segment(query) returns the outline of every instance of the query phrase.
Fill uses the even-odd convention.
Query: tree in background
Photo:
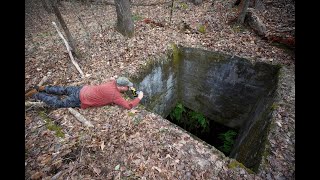
[[[239,13],[237,17],[237,23],[242,24],[244,23],[245,17],[247,12],[247,8],[248,10],[250,0],[241,0],[239,7]]]
[[[249,7],[257,9],[264,10],[265,8],[263,2],[260,0],[249,0]],[[234,4],[234,6],[238,6],[240,4],[241,0],[236,0]]]
[[[132,17],[131,9],[130,8],[130,4],[129,0],[115,0],[116,11],[117,15],[117,22],[116,27],[117,31],[121,33],[123,35],[128,37],[132,37],[134,34],[134,25]]]
[[[70,33],[68,28],[58,8],[56,2],[56,0],[49,0],[51,6],[53,10],[53,11],[57,18],[65,33],[67,37],[68,42],[70,46],[72,54],[76,56],[77,57],[75,46],[74,40]]]
[[[239,6],[238,9],[238,15],[236,19],[236,22],[240,24],[242,24],[244,23],[248,8],[251,7],[255,8],[256,9],[263,9],[265,8],[261,0],[236,0],[234,4],[234,6]]]

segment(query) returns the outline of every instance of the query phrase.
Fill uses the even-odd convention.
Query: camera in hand
[[[137,91],[134,87],[131,87],[130,90],[131,91],[133,96],[136,97],[137,97],[140,92],[141,91]]]

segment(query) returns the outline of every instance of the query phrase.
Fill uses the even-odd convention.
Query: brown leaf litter
[[[258,37],[249,29],[240,30],[227,24],[228,19],[234,16],[236,11],[232,6],[233,0],[206,0],[198,7],[187,1],[174,1],[175,8],[173,12],[172,22],[170,23],[170,7],[164,4],[156,6],[132,6],[132,13],[135,18],[135,36],[129,39],[116,32],[113,26],[116,21],[115,7],[92,2],[88,4],[74,1],[61,1],[59,8],[79,49],[78,62],[86,77],[82,79],[70,60],[63,43],[51,23],[56,20],[53,14],[49,14],[44,10],[40,0],[26,0],[25,57],[25,91],[38,83],[47,75],[49,80],[46,84],[57,85],[73,85],[98,84],[112,77],[137,73],[146,62],[166,53],[169,43],[173,42],[181,45],[223,52],[247,58],[252,61],[263,61],[282,65],[288,69],[281,87],[281,97],[279,105],[273,114],[275,125],[268,138],[270,142],[270,154],[257,174],[250,174],[242,168],[227,168],[231,160],[213,147],[205,145],[160,116],[145,110],[142,105],[132,110],[125,110],[116,106],[76,110],[93,123],[94,128],[86,128],[70,114],[67,109],[39,109],[27,108],[25,119],[25,145],[26,149],[25,170],[26,179],[175,179],[294,179],[295,171],[295,126],[294,104],[295,100],[294,83],[294,54],[277,47]],[[294,29],[294,2],[287,0],[263,0],[266,8],[257,12],[266,25],[269,34],[279,34],[278,30]],[[206,33],[181,32],[178,27],[183,20],[192,29],[198,29],[200,25],[207,24]],[[63,136],[59,137],[56,131],[48,128],[46,118],[62,130]],[[164,26],[160,26],[143,22],[147,18]],[[136,3],[151,3],[160,1],[132,0]],[[79,18],[83,21],[85,27],[80,23]]]

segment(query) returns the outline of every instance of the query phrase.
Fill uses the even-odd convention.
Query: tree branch
[[[25,103],[25,107],[31,107],[29,106],[38,107],[48,107],[48,105],[47,105],[43,102],[34,102],[26,101]]]
[[[64,38],[62,34],[59,30],[55,22],[52,22],[52,23],[57,31],[59,35],[63,40],[67,49],[69,55],[72,62],[81,75],[82,79],[84,76],[84,74],[80,68],[78,64],[74,59],[69,45],[65,38]]]
[[[78,112],[75,110],[71,108],[68,108],[68,110],[71,114],[75,116],[75,118],[86,126],[89,127],[93,127],[95,126],[82,115]],[[46,103],[42,102],[32,102],[29,101],[25,102],[25,107],[30,107],[28,106],[36,107],[41,108],[39,107],[46,108],[44,107],[49,107]]]
[[[89,121],[83,116],[78,112],[75,110],[71,108],[68,108],[69,112],[75,116],[77,120],[84,124],[86,126],[90,127],[94,127],[92,123]]]
[[[44,76],[40,82],[39,82],[38,86],[42,86],[48,79],[48,76]]]

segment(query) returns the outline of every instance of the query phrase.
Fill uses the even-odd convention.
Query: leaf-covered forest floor
[[[258,173],[252,174],[242,168],[229,168],[228,164],[233,161],[214,148],[206,146],[158,115],[147,111],[141,105],[132,110],[125,110],[117,106],[107,106],[99,108],[75,109],[94,124],[95,128],[86,128],[66,109],[46,109],[26,107],[25,122],[25,179],[175,179],[295,179],[295,98],[294,51],[275,46],[257,36],[251,29],[228,25],[228,20],[235,16],[236,11],[231,0],[205,0],[199,7],[184,1],[175,1],[171,22],[169,5],[147,6],[132,6],[135,29],[134,38],[125,38],[114,29],[116,18],[115,6],[95,3],[80,3],[73,1],[62,1],[59,9],[74,38],[80,55],[78,62],[86,77],[82,78],[71,62],[63,42],[51,22],[56,20],[54,14],[47,13],[39,0],[25,0],[25,91],[39,83],[44,76],[50,77],[45,84],[56,85],[73,85],[98,84],[113,77],[138,73],[147,60],[152,60],[166,53],[170,43],[222,52],[246,58],[253,62],[260,61],[281,65],[286,69],[279,91],[280,98],[272,116],[273,120],[267,144],[268,150]],[[289,0],[263,0],[265,8],[257,11],[258,15],[266,25],[268,34],[289,35],[294,37],[295,17],[295,3]],[[182,20],[195,30],[202,24],[208,23],[205,34],[199,33],[183,32],[179,30]],[[145,23],[146,17],[165,26],[163,27]],[[133,0],[134,3],[166,2],[164,1],[144,1]]]

